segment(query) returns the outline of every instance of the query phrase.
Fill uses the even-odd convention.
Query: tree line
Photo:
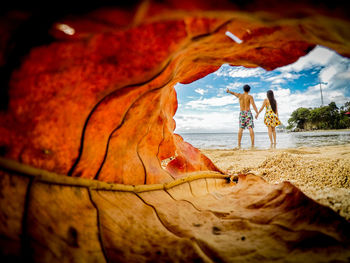
[[[345,114],[346,112],[350,112],[350,101],[338,108],[335,102],[331,102],[328,106],[322,106],[314,108],[307,108],[301,107],[295,110],[291,115],[288,121],[288,125],[287,129],[296,130],[307,130],[330,129],[339,129],[350,128],[350,115]]]

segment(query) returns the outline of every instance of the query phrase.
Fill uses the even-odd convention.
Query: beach
[[[350,220],[350,143],[341,145],[310,147],[302,147],[282,149],[214,149],[201,149],[202,153],[209,157],[221,170],[228,174],[252,173],[261,177],[270,183],[277,184],[284,181],[288,181],[301,189],[303,193],[321,204],[329,207],[348,220]]]

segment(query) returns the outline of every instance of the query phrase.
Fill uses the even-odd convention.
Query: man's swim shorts
[[[239,122],[239,127],[243,129],[248,128],[254,128],[253,116],[250,110],[246,111],[240,111]]]

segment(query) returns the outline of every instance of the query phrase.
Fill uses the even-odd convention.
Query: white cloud
[[[194,109],[203,109],[209,107],[213,107],[224,106],[232,104],[234,104],[234,100],[233,96],[229,95],[231,96],[216,97],[208,98],[203,98],[196,100],[191,101],[186,104],[186,106],[189,106]]]
[[[199,88],[195,89],[195,92],[200,94],[201,95],[202,95],[208,92],[208,90],[200,89],[202,88]]]
[[[226,91],[226,88],[235,90],[239,89],[242,90],[242,88],[245,84],[240,82],[236,82],[234,83],[228,83],[230,84],[226,85],[225,89]]]
[[[337,77],[341,79],[350,80],[350,68],[348,71],[342,72],[338,74],[337,73]]]
[[[341,56],[332,50],[319,46],[318,46],[307,55],[301,58],[296,63],[277,69],[283,73],[292,73],[288,71],[298,71],[296,72],[314,67],[322,68],[318,77],[322,83],[322,87],[324,103],[326,105],[333,101],[339,106],[350,100],[350,98],[346,96],[346,90],[349,86],[350,80],[350,60]],[[281,106],[281,113],[284,119],[288,119],[294,110],[300,107],[317,107],[321,105],[321,99],[320,86],[318,83],[317,85],[308,87],[306,91],[297,91],[293,92],[289,91],[289,94],[278,94],[279,91],[286,90],[277,87],[276,98],[281,97],[278,101]]]
[[[337,77],[341,79],[350,80],[350,69],[346,70],[348,71],[342,72],[337,74]]]
[[[281,72],[281,74],[278,74],[278,75],[266,78],[265,81],[269,81],[273,84],[280,84],[287,83],[289,81],[297,79],[302,75],[300,74],[295,74],[288,72]]]
[[[229,65],[225,64],[217,71],[213,73],[216,74],[214,75],[225,77],[223,76],[228,76],[234,78],[238,78],[255,77],[259,77],[266,72],[264,69],[260,68],[246,68],[241,66],[237,67],[230,67]]]
[[[282,67],[281,67],[276,70],[283,72],[299,72],[303,70],[309,69],[320,66],[324,66],[328,64],[330,60],[335,53],[334,51],[322,46],[317,45],[311,52],[304,56],[299,58],[295,63]]]
[[[219,131],[226,132],[231,132],[234,124],[234,115],[232,111],[209,111],[211,112],[196,113],[192,112],[188,112],[175,116],[174,118],[176,122],[176,133],[189,132],[215,132]],[[237,121],[238,124],[238,118]]]
[[[322,70],[321,71],[319,77],[322,82],[327,82],[331,80],[337,73],[337,69],[335,68],[338,68],[334,65],[330,65],[332,66],[327,67]]]
[[[273,80],[272,83],[275,84],[282,84],[287,82],[285,79],[281,78],[277,78]]]
[[[323,82],[322,87],[324,94],[325,101],[333,96],[334,100],[339,97],[334,95],[333,91],[341,92],[344,94],[349,94],[350,72],[350,63],[349,59],[342,57],[335,53],[330,62],[327,66],[322,69],[319,76],[319,81]],[[335,101],[337,104],[339,102]]]

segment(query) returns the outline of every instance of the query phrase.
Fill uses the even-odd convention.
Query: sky
[[[178,109],[174,117],[176,124],[176,133],[205,133],[238,132],[239,103],[237,97],[226,93],[226,88],[236,92],[243,93],[243,87],[246,83],[251,86],[251,93],[259,110],[266,96],[266,91],[270,89],[274,91],[278,106],[279,116],[283,124],[287,126],[291,113],[299,107],[313,108],[321,106],[320,81],[322,89],[324,106],[333,101],[340,107],[350,100],[350,59],[341,56],[332,50],[321,46],[316,46],[313,50],[292,64],[269,71],[259,68],[232,67],[227,64],[222,65],[217,71],[189,84],[184,85],[179,83],[175,85],[178,102]],[[263,122],[265,108],[256,121],[254,118],[255,131],[268,131]],[[251,107],[254,117],[255,113]]]

